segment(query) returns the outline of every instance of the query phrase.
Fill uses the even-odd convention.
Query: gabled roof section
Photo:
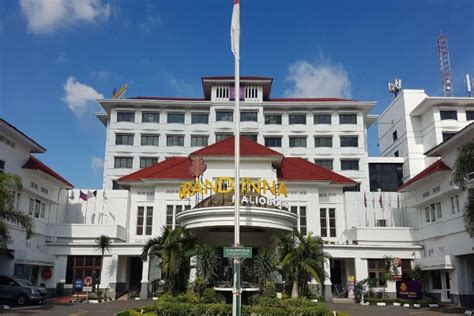
[[[46,149],[24,133],[8,122],[3,119],[0,118],[0,130],[4,129],[9,133],[13,134],[27,143],[31,149],[31,153],[42,153],[46,152]]]
[[[259,157],[263,156],[270,157],[270,156],[277,157],[282,157],[284,156],[280,153],[255,142],[251,140],[244,136],[240,136],[240,153],[241,157]],[[207,147],[198,150],[190,154],[190,157],[195,156],[234,156],[234,143],[235,136],[229,136],[229,137],[221,141]]]
[[[241,86],[245,86],[246,84],[257,85],[262,86],[263,92],[263,99],[266,100],[270,97],[271,90],[273,81],[273,77],[255,76],[240,76],[240,80]],[[214,84],[227,84],[232,86],[234,85],[235,77],[233,76],[207,76],[201,78],[202,85],[203,89],[204,97],[207,101],[211,99],[211,86]]]
[[[438,160],[432,164],[428,167],[419,173],[411,179],[399,187],[398,191],[403,191],[403,189],[422,179],[427,177],[432,174],[439,172],[446,171],[451,171],[451,167],[450,169],[442,160]]]
[[[441,156],[443,152],[454,149],[467,142],[474,139],[474,123],[470,123],[470,124],[466,126],[454,135],[448,139],[442,142],[426,152],[425,155],[432,157],[437,157]]]
[[[189,172],[192,162],[189,157],[170,157],[158,163],[142,169],[122,177],[117,180],[120,182],[133,182],[142,181],[146,179],[193,179],[192,175]]]
[[[336,184],[341,184],[354,185],[357,183],[351,179],[350,179],[332,171],[322,167],[305,159],[297,157],[285,157],[282,162],[281,166],[278,170],[277,175],[280,180],[297,181],[325,181]]]
[[[73,185],[64,178],[57,173],[52,169],[42,162],[35,157],[34,156],[30,156],[29,160],[24,164],[23,168],[28,169],[34,170],[38,170],[52,177],[66,185],[67,188],[74,188],[74,185]]]

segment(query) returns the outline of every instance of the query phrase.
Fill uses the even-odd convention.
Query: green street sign
[[[224,247],[224,255],[223,253],[224,258],[251,258],[252,256],[252,248],[250,247]]]

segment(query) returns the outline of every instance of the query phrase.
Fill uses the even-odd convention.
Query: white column
[[[325,278],[323,283],[324,285],[324,293],[325,301],[328,302],[332,301],[332,290],[331,271],[331,266],[330,261],[327,257],[324,262],[324,266]]]
[[[148,294],[149,274],[149,267],[150,263],[148,259],[146,262],[143,262],[142,274],[141,287],[140,295],[140,299],[146,299],[148,298]]]
[[[354,258],[355,267],[356,281],[357,282],[362,280],[368,278],[368,274],[367,259],[363,259],[359,257],[355,257],[357,258]]]

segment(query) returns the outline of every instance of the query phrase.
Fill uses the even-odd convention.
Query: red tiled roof
[[[201,98],[196,98],[176,97],[168,97],[150,96],[139,96],[135,97],[130,97],[126,99],[130,99],[149,100],[154,100],[173,101],[205,101],[205,99]]]
[[[30,156],[29,160],[24,164],[23,168],[27,169],[38,170],[39,170],[47,174],[65,184],[70,188],[74,188],[74,186],[69,182],[49,167],[35,157],[34,156]]]
[[[266,101],[269,102],[329,102],[348,101],[356,101],[358,100],[339,98],[272,98]]]
[[[398,190],[400,190],[399,191],[408,186],[432,174],[437,172],[446,171],[450,171],[451,169],[440,160],[437,160],[437,161],[419,173],[414,177],[400,186]]]
[[[139,181],[143,179],[191,179],[193,178],[189,171],[192,162],[189,157],[171,157],[161,162],[142,169],[125,176],[119,178],[119,181]]]
[[[198,150],[190,154],[190,156],[234,156],[234,136],[229,136],[229,137],[221,141],[207,147]],[[284,157],[281,153],[268,148],[251,140],[244,136],[240,136],[240,156],[277,156]]]
[[[351,179],[350,179],[332,171],[322,167],[314,163],[310,162],[305,159],[297,157],[291,157],[287,158],[285,157],[282,162],[281,166],[277,173],[278,178],[282,180],[290,180],[313,181],[328,181],[332,183],[355,184],[357,183]]]

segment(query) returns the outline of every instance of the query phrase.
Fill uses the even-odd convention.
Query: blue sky
[[[128,96],[143,95],[201,97],[200,77],[204,75],[233,75],[233,61],[229,41],[229,29],[232,0],[173,0],[149,1],[83,0],[79,1],[13,0],[0,2],[0,115],[36,140],[49,150],[39,157],[77,186],[92,188],[101,186],[102,173],[100,162],[104,155],[105,129],[92,114],[99,107],[93,100],[98,96],[110,96],[113,88],[129,82]],[[474,74],[474,0],[389,1],[327,1],[303,0],[297,1],[241,0],[241,74],[274,76],[273,97],[296,94],[318,96],[342,96],[378,102],[372,113],[381,113],[391,100],[386,83],[395,77],[401,77],[405,88],[425,89],[429,95],[441,95],[436,35],[440,30],[448,36],[456,96],[464,95],[463,77],[465,73]],[[376,129],[372,127],[369,132],[369,155],[378,155]]]

